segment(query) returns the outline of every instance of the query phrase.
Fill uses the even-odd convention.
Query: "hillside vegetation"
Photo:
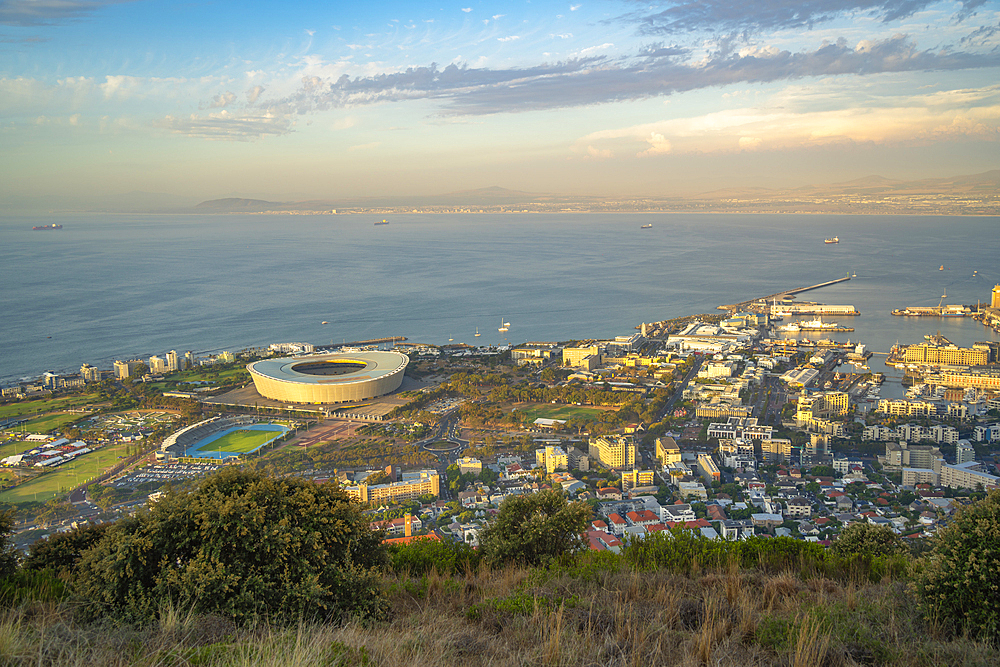
[[[469,667],[475,665],[998,665],[996,597],[1000,495],[995,493],[962,513],[925,556],[914,558],[898,539],[860,523],[834,550],[786,538],[711,542],[682,529],[650,536],[618,553],[586,551],[577,528],[588,521],[586,509],[555,494],[540,494],[504,507],[478,550],[428,539],[385,547],[339,490],[233,470],[171,495],[149,511],[108,528],[76,531],[39,543],[22,567],[0,558],[5,574],[0,615],[0,665],[431,665]]]

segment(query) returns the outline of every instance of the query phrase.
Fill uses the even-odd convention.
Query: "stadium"
[[[252,417],[235,417],[231,418],[213,417],[179,430],[165,438],[157,455],[158,460],[185,457],[212,459],[225,459],[255,452],[285,435],[290,429],[284,425],[267,423],[259,423]]]
[[[293,403],[329,404],[363,400],[387,394],[400,388],[409,359],[406,355],[391,351],[368,351],[355,353],[335,353],[261,360],[247,365],[257,391],[263,397]]]

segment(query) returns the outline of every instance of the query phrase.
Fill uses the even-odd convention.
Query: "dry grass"
[[[444,576],[434,573],[419,579],[400,575],[386,582],[393,617],[384,623],[354,622],[339,627],[305,623],[289,628],[267,625],[238,628],[224,619],[196,615],[185,609],[164,606],[157,622],[142,627],[78,623],[73,609],[65,605],[24,605],[0,613],[0,665],[43,667],[189,667],[298,667],[360,665],[464,667],[526,665],[576,666],[715,665],[849,666],[854,665],[1000,665],[998,649],[963,639],[945,641],[919,620],[904,583],[842,584],[825,578],[803,579],[790,572],[773,574],[730,567],[688,576],[668,572],[596,571],[585,577],[519,568]]]

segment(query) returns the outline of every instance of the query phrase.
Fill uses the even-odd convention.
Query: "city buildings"
[[[634,466],[636,458],[636,446],[634,438],[629,435],[614,435],[601,436],[591,439],[589,445],[589,456],[601,462],[604,466],[617,469]]]
[[[348,487],[345,489],[352,498],[360,502],[372,503],[393,502],[400,502],[417,499],[421,496],[428,494],[438,496],[440,492],[440,476],[433,468],[418,471],[402,473],[400,481],[370,486],[362,482],[360,485]]]

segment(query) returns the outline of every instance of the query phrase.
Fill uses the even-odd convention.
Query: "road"
[[[667,414],[672,411],[674,406],[683,396],[683,392],[687,387],[691,379],[695,377],[704,360],[704,355],[697,355],[695,361],[683,380],[675,391],[673,396],[667,401],[658,416],[656,421],[662,421]]]

